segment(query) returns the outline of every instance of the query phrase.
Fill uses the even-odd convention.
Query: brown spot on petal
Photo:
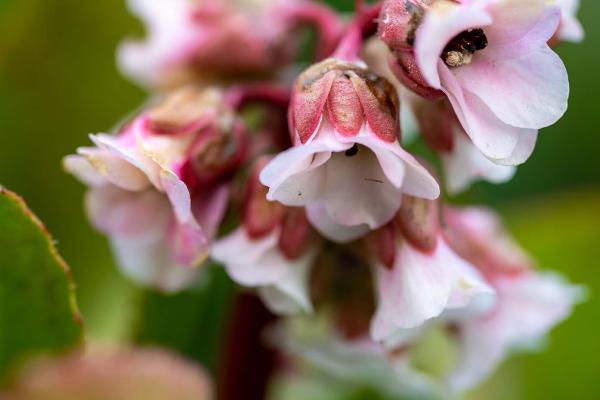
[[[393,86],[385,79],[372,75],[361,77],[355,74],[351,74],[351,81],[357,93],[366,117],[368,123],[370,127],[379,138],[387,142],[393,142],[399,138],[400,131],[399,120],[399,100],[396,92]]]
[[[335,71],[329,71],[320,77],[316,78],[313,76],[314,70],[311,68],[300,76],[297,82],[292,101],[293,113],[293,127],[299,138],[302,143],[306,143],[312,136],[315,132],[321,120],[322,113],[336,75]]]
[[[363,123],[363,111],[360,101],[353,85],[347,74],[343,74],[334,81],[331,89],[327,103],[330,118],[336,130],[345,136],[354,136],[358,134]]]
[[[404,237],[414,246],[424,251],[431,251],[436,247],[439,228],[437,202],[405,195],[402,200],[402,204],[396,216],[396,221]]]

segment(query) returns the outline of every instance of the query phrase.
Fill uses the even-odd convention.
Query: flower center
[[[452,39],[444,49],[441,56],[442,60],[450,67],[459,67],[470,63],[475,52],[486,48],[488,44],[487,37],[482,29],[470,29],[460,33]]]

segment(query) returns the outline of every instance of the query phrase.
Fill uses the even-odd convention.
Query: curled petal
[[[426,254],[404,242],[398,250],[395,265],[391,270],[380,265],[375,269],[378,297],[378,307],[371,326],[371,335],[374,340],[386,342],[393,339],[403,330],[418,327],[430,319],[441,316],[445,312],[451,311],[458,313],[463,309],[470,308],[472,302],[480,302],[482,297],[493,298],[494,292],[483,280],[473,267],[451,251],[443,240],[439,240],[437,247],[432,254]]]
[[[215,243],[212,254],[215,260],[224,264],[231,277],[237,282],[246,286],[260,288],[260,292],[266,296],[264,298],[273,311],[292,312],[302,311],[310,312],[312,308],[308,291],[308,275],[315,253],[311,251],[298,259],[293,261],[288,260],[279,250],[277,245],[279,232],[275,231],[267,236],[258,240],[252,240],[242,227]]]
[[[450,386],[459,392],[472,387],[492,372],[513,347],[531,345],[533,341],[540,340],[550,329],[570,315],[573,305],[582,299],[582,289],[566,284],[563,279],[555,275],[533,273],[501,280],[496,283],[498,294],[497,306],[487,314],[465,322],[459,329],[460,346],[458,364],[449,377]]]

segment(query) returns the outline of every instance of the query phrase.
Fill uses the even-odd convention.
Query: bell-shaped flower
[[[313,232],[305,216],[305,210],[299,209],[287,208],[280,204],[266,200],[267,189],[258,181],[258,173],[265,164],[260,162],[248,184],[242,223],[234,232],[216,242],[212,254],[213,259],[223,264],[231,278],[241,285],[258,289],[258,293],[268,307],[274,312],[280,314],[292,314],[300,312],[312,312],[312,307],[308,285],[309,276],[313,262],[319,249]]]
[[[125,274],[144,285],[156,287],[165,291],[177,290],[191,283],[196,272],[195,268],[207,258],[210,244],[226,209],[228,194],[227,174],[244,158],[244,128],[222,109],[220,92],[213,89],[200,90],[193,88],[185,88],[169,96],[158,105],[137,117],[116,136],[103,134],[90,136],[96,147],[78,148],[78,155],[69,156],[64,159],[65,168],[91,187],[87,196],[86,207],[92,223],[100,231],[108,235],[119,266]]]
[[[289,111],[290,128],[294,146],[273,159],[262,172],[261,181],[270,188],[266,198],[291,206],[305,206],[311,223],[326,237],[335,241],[344,242],[357,238],[371,229],[376,229],[390,221],[400,206],[403,193],[430,199],[438,198],[439,190],[437,182],[399,143],[398,98],[393,86],[367,69],[362,62],[347,62],[331,58],[311,67],[302,74],[296,82]]]
[[[447,190],[451,194],[457,194],[469,188],[471,184],[479,180],[484,180],[497,184],[509,181],[515,175],[516,167],[495,164],[487,158],[477,149],[464,130],[455,115],[447,99],[429,100],[414,96],[411,100],[411,104],[419,126],[422,137],[429,147],[438,154],[442,162]]]
[[[504,231],[497,217],[489,211],[481,209],[466,209],[464,210],[447,210],[448,236],[453,248],[477,267],[486,277],[497,293],[497,302],[487,313],[456,323],[453,329],[458,341],[458,362],[449,375],[449,383],[454,390],[462,391],[473,387],[490,374],[501,363],[511,350],[530,347],[545,336],[554,326],[569,316],[574,305],[582,299],[582,289],[567,283],[557,274],[539,272],[533,269],[531,262],[517,245]]]
[[[460,318],[486,311],[494,303],[495,293],[475,268],[451,249],[442,234],[435,202],[410,197],[406,197],[393,223],[371,234],[368,240],[376,257],[375,277],[377,288],[378,306],[371,327],[371,335],[374,340],[384,342],[388,345],[397,345],[399,337],[419,328],[432,319],[445,317]]]
[[[402,48],[394,49],[399,68],[393,69],[403,81],[409,81],[415,87],[430,91],[430,98],[439,92],[448,98],[464,130],[478,149],[493,162],[503,165],[518,165],[529,159],[536,142],[537,130],[555,123],[566,112],[569,87],[566,70],[561,60],[549,47],[547,43],[557,30],[561,17],[560,9],[543,0],[479,0],[458,2],[446,0],[438,0],[429,5],[414,1],[407,9],[411,15],[406,41],[414,46],[412,52]]]
[[[118,60],[121,68],[126,75],[146,86],[171,87],[181,83],[252,76],[258,77],[271,74],[290,63],[301,41],[297,31],[300,26],[306,24],[314,25],[319,32],[319,44],[322,58],[329,54],[338,39],[341,25],[335,13],[325,6],[306,0],[274,0],[254,1],[232,0],[128,0],[132,12],[143,20],[149,35],[145,41],[126,41],[119,47]]]

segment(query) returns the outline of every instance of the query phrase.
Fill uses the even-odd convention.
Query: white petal
[[[404,242],[397,252],[394,268],[390,270],[382,266],[377,267],[376,272],[378,299],[378,307],[371,326],[371,335],[375,341],[384,341],[393,340],[403,330],[417,328],[430,319],[438,317],[447,310],[460,317],[460,311],[472,312],[472,302],[485,303],[482,299],[493,295],[493,291],[481,278],[472,266],[461,259],[449,249],[445,242],[440,238],[437,246],[432,254],[423,253]]]
[[[99,171],[93,167],[85,157],[77,155],[70,155],[63,158],[63,166],[66,171],[74,175],[81,182],[89,186],[100,186],[106,184],[107,182],[103,175],[99,173]]]
[[[241,227],[228,236],[216,242],[213,247],[212,256],[216,261],[223,263],[230,276],[238,283],[245,286],[259,288],[267,303],[273,311],[290,312],[301,310],[309,313],[312,309],[308,289],[308,275],[315,253],[310,251],[298,259],[291,261],[285,258],[277,246],[278,242],[279,231],[276,230],[263,238],[253,241]]]
[[[497,282],[498,299],[497,306],[488,314],[464,323],[461,329],[460,352],[459,363],[449,378],[452,388],[462,391],[474,386],[491,373],[513,347],[532,343],[532,341],[540,339],[553,327],[569,315],[574,304],[582,299],[581,289],[567,284],[558,276],[550,274],[538,274],[533,273],[523,276],[503,279]]]
[[[457,132],[454,136],[454,147],[451,153],[442,153],[441,157],[444,167],[447,186],[450,194],[457,194],[469,188],[472,183],[480,179],[486,180],[493,183],[503,183],[509,181],[514,175],[517,167],[497,165],[488,159],[477,149],[463,132]]]
[[[354,226],[341,225],[335,222],[329,215],[325,209],[323,202],[317,202],[307,206],[306,211],[308,220],[316,230],[328,239],[338,243],[347,243],[357,239],[363,236],[369,232],[369,226],[365,224]]]

